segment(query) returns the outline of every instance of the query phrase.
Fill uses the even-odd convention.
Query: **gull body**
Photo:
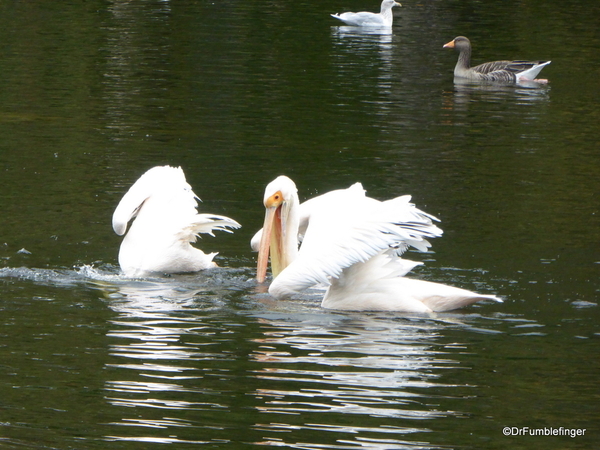
[[[542,83],[547,83],[546,79],[534,79],[546,65],[550,64],[551,61],[520,61],[522,60],[510,61],[505,60],[489,62],[471,67],[471,44],[468,38],[460,36],[442,46],[445,48],[453,48],[459,52],[458,60],[454,70],[454,77],[476,80],[495,81],[508,82],[535,81]]]
[[[141,277],[156,273],[174,273],[193,272],[217,266],[213,259],[217,253],[206,254],[191,245],[201,232],[212,235],[214,230],[231,232],[230,229],[240,228],[240,224],[228,217],[210,214],[197,214],[197,197],[186,180],[182,169],[168,166],[158,166],[149,170],[135,182],[121,200],[113,214],[112,223],[114,231],[119,235],[125,234],[129,222],[134,219],[120,246],[119,263],[124,275],[132,277]]]
[[[273,280],[268,292],[277,299],[290,297],[314,286],[325,285],[327,289],[322,302],[323,308],[345,310],[381,310],[426,313],[451,310],[485,299],[501,301],[497,298],[442,284],[406,278],[408,272],[421,263],[402,259],[401,255],[409,246],[425,252],[431,245],[426,239],[441,236],[442,230],[434,224],[436,218],[416,208],[410,201],[410,196],[402,196],[383,202],[366,196],[361,184],[357,183],[348,188],[329,192],[300,204],[295,183],[287,177],[281,175],[266,187],[264,201],[266,210],[264,226],[252,240],[252,247],[258,250],[257,279],[260,283],[265,280],[268,262],[270,256]]]
[[[343,22],[347,25],[352,26],[377,27],[392,27],[393,19],[392,8],[395,6],[402,6],[394,0],[383,0],[381,4],[381,9],[379,13],[375,13],[363,11],[364,12],[347,12],[339,14],[331,14],[331,16]]]

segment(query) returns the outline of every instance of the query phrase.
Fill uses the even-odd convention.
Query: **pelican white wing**
[[[430,245],[426,239],[442,235],[442,230],[433,224],[433,217],[419,210],[409,202],[410,197],[406,196],[383,202],[367,197],[360,184],[356,184],[348,189],[333,191],[304,203],[304,214],[299,222],[307,227],[296,259],[273,281],[270,291],[275,297],[285,297],[301,291],[316,284],[330,284],[331,280],[339,278],[344,270],[357,264],[364,263],[383,251],[392,250],[395,255],[400,256],[410,245],[424,252]]]
[[[154,272],[163,273],[192,272],[217,266],[212,260],[217,253],[207,254],[189,244],[196,241],[198,234],[203,233],[212,235],[215,230],[228,231],[241,227],[237,222],[227,217],[209,214],[198,214],[196,208],[198,199],[187,182],[182,169],[168,166],[159,166],[149,170],[136,181],[122,199],[113,214],[113,230],[120,235],[125,234],[129,222],[134,219],[121,245],[119,255],[119,263],[124,273],[129,276],[144,276]]]

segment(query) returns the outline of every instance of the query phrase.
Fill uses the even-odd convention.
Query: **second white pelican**
[[[119,265],[126,276],[140,277],[155,273],[174,273],[193,272],[217,266],[212,260],[217,253],[207,254],[189,244],[195,242],[199,233],[213,234],[214,230],[229,231],[242,226],[237,222],[225,216],[209,214],[198,214],[196,208],[198,199],[187,182],[182,167],[158,166],[149,170],[135,182],[121,200],[113,214],[112,222],[114,231],[119,235],[124,235],[130,220],[135,218],[122,242],[119,253]]]
[[[256,234],[252,241],[252,247],[258,251],[257,280],[262,283],[265,279],[270,252],[273,279],[268,292],[277,299],[286,298],[317,285],[328,285],[322,304],[323,308],[345,310],[381,310],[426,313],[456,309],[484,299],[502,301],[494,296],[480,294],[451,286],[403,277],[413,268],[423,263],[404,260],[399,256],[410,246],[424,252],[431,246],[426,239],[441,236],[442,230],[433,223],[436,218],[416,208],[410,201],[410,196],[401,196],[384,202],[367,197],[361,184],[357,183],[349,188],[329,192],[300,204],[295,183],[286,176],[280,176],[266,187],[264,198],[266,213],[263,229]]]

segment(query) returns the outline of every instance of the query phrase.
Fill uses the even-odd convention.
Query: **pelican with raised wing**
[[[158,166],[149,170],[135,182],[121,200],[113,214],[112,223],[114,231],[119,235],[125,234],[129,222],[134,219],[121,245],[119,253],[119,265],[126,276],[141,277],[154,273],[175,273],[194,272],[215,267],[214,257],[217,253],[206,254],[191,245],[201,233],[212,235],[215,230],[230,232],[241,225],[236,221],[224,216],[209,214],[198,214],[196,208],[198,199],[187,182],[182,167]]]
[[[273,280],[268,292],[277,299],[286,298],[318,285],[324,285],[328,287],[321,304],[324,308],[346,310],[381,310],[426,313],[451,310],[485,299],[502,301],[491,295],[484,295],[451,286],[403,277],[413,268],[422,263],[401,259],[401,254],[410,246],[424,252],[431,246],[427,239],[441,236],[442,230],[434,224],[436,218],[416,208],[410,201],[410,196],[401,196],[384,202],[367,197],[361,184],[357,183],[346,189],[335,190],[309,200],[300,204],[296,186],[290,178],[282,175],[266,186],[264,201],[266,211],[264,225],[252,240],[252,247],[258,250],[257,279],[261,284],[265,279],[270,255]]]

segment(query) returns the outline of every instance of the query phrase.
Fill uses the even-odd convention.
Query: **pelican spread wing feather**
[[[332,278],[337,279],[345,269],[358,263],[364,263],[381,252],[391,250],[398,256],[411,246],[421,251],[426,251],[431,245],[426,239],[442,235],[442,230],[433,224],[434,217],[416,208],[410,201],[410,196],[404,196],[383,202],[366,197],[363,191],[352,187],[346,190],[333,191],[312,200],[318,200],[308,204],[310,211],[306,211],[306,231],[296,259],[273,281],[273,290],[278,292],[283,285],[289,296],[292,291],[299,292],[316,284],[329,285]]]
[[[233,233],[232,229],[236,229],[242,226],[234,220],[224,216],[209,214],[196,214],[193,218],[190,224],[182,228],[177,235],[182,240],[188,240],[188,242],[195,242],[199,234],[208,234],[214,237],[214,231],[222,231],[230,233]]]

